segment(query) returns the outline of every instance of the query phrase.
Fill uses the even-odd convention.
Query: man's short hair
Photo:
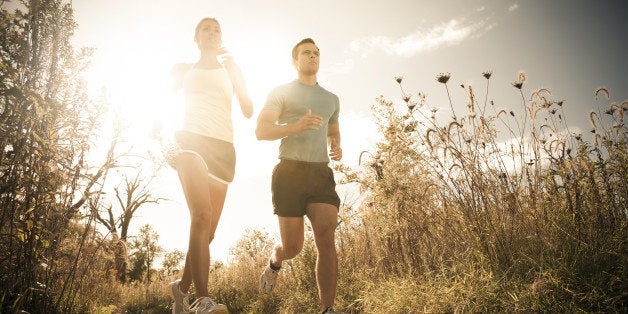
[[[316,44],[313,39],[309,38],[304,38],[306,39],[303,39],[294,46],[292,50],[292,56],[293,60],[296,60],[298,55],[298,47],[303,44],[308,43],[310,43],[316,45]]]

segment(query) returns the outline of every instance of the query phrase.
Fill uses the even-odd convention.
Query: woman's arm
[[[253,103],[248,94],[244,78],[242,72],[235,62],[234,62],[232,57],[228,55],[224,57],[223,65],[228,73],[234,89],[234,92],[239,103],[243,114],[247,119],[252,117],[253,113]]]

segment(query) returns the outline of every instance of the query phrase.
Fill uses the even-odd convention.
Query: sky
[[[510,110],[520,108],[520,94],[511,84],[520,70],[526,72],[525,95],[540,87],[548,87],[556,100],[565,100],[566,120],[575,129],[588,130],[588,111],[628,99],[628,34],[628,5],[625,1],[511,0],[426,1],[422,0],[323,0],[310,2],[287,0],[174,1],[152,0],[73,0],[77,26],[73,40],[75,48],[96,47],[92,65],[86,77],[94,92],[105,86],[113,105],[118,107],[132,125],[131,138],[139,147],[148,140],[148,130],[155,120],[165,124],[166,132],[175,131],[181,121],[181,97],[168,91],[168,75],[173,63],[196,61],[199,55],[193,39],[195,25],[204,16],[214,16],[221,22],[224,43],[244,72],[257,114],[271,88],[295,79],[290,53],[292,46],[302,38],[313,37],[321,51],[320,85],[339,95],[341,106],[340,124],[345,164],[356,165],[360,151],[373,150],[378,136],[369,111],[379,95],[400,103],[402,98],[395,77],[402,76],[405,91],[426,93],[428,106],[445,109],[449,107],[446,91],[434,78],[440,73],[451,72],[450,89],[455,111],[463,111],[466,104],[466,92],[457,85],[472,85],[482,99],[486,87],[482,72],[493,71],[489,96],[498,107]],[[255,119],[245,120],[234,101],[235,144],[238,156],[235,180],[230,186],[223,214],[212,248],[213,257],[226,261],[229,249],[247,228],[261,229],[272,235],[277,235],[276,218],[271,214],[270,175],[277,160],[277,142],[259,142],[254,137]],[[168,169],[159,176],[152,192],[157,196],[171,200],[140,209],[134,227],[150,223],[160,236],[160,244],[168,250],[186,251],[189,226],[189,217],[175,171]],[[610,90],[610,101],[596,101],[593,92],[600,85]],[[343,197],[352,198],[350,190]]]

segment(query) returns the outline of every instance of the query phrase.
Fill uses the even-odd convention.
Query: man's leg
[[[275,246],[270,260],[273,266],[280,267],[283,261],[294,258],[301,250],[303,246],[304,236],[304,222],[303,217],[282,217],[278,216],[279,228],[280,230],[281,242]]]
[[[263,292],[268,293],[274,289],[276,279],[280,268],[283,261],[295,257],[301,250],[303,246],[304,228],[304,222],[303,217],[278,217],[281,238],[281,242],[274,247],[269,260],[269,265],[266,266],[260,278],[260,288]]]
[[[327,308],[333,306],[336,293],[338,265],[335,244],[335,231],[337,226],[338,208],[333,205],[322,203],[308,203],[307,215],[311,223],[313,230],[315,242],[317,248],[316,277],[321,305],[322,310]]]

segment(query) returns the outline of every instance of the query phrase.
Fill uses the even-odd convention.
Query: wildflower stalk
[[[524,119],[521,130],[521,136],[525,135],[524,134],[527,123],[527,118],[528,114],[526,108],[526,104],[525,97],[523,94],[523,93],[522,89],[519,89],[521,97],[522,97],[522,104]]]
[[[453,106],[452,99],[451,101],[450,93],[448,89],[448,86],[445,82],[444,86],[445,85],[449,101],[450,107],[452,111],[454,121],[458,120],[457,119]]]
[[[489,90],[490,78],[492,74],[492,71],[486,71],[488,72],[484,72],[483,75],[485,77],[487,81],[486,89],[485,100],[482,110],[481,114],[484,115],[486,106],[487,104],[488,94]]]

